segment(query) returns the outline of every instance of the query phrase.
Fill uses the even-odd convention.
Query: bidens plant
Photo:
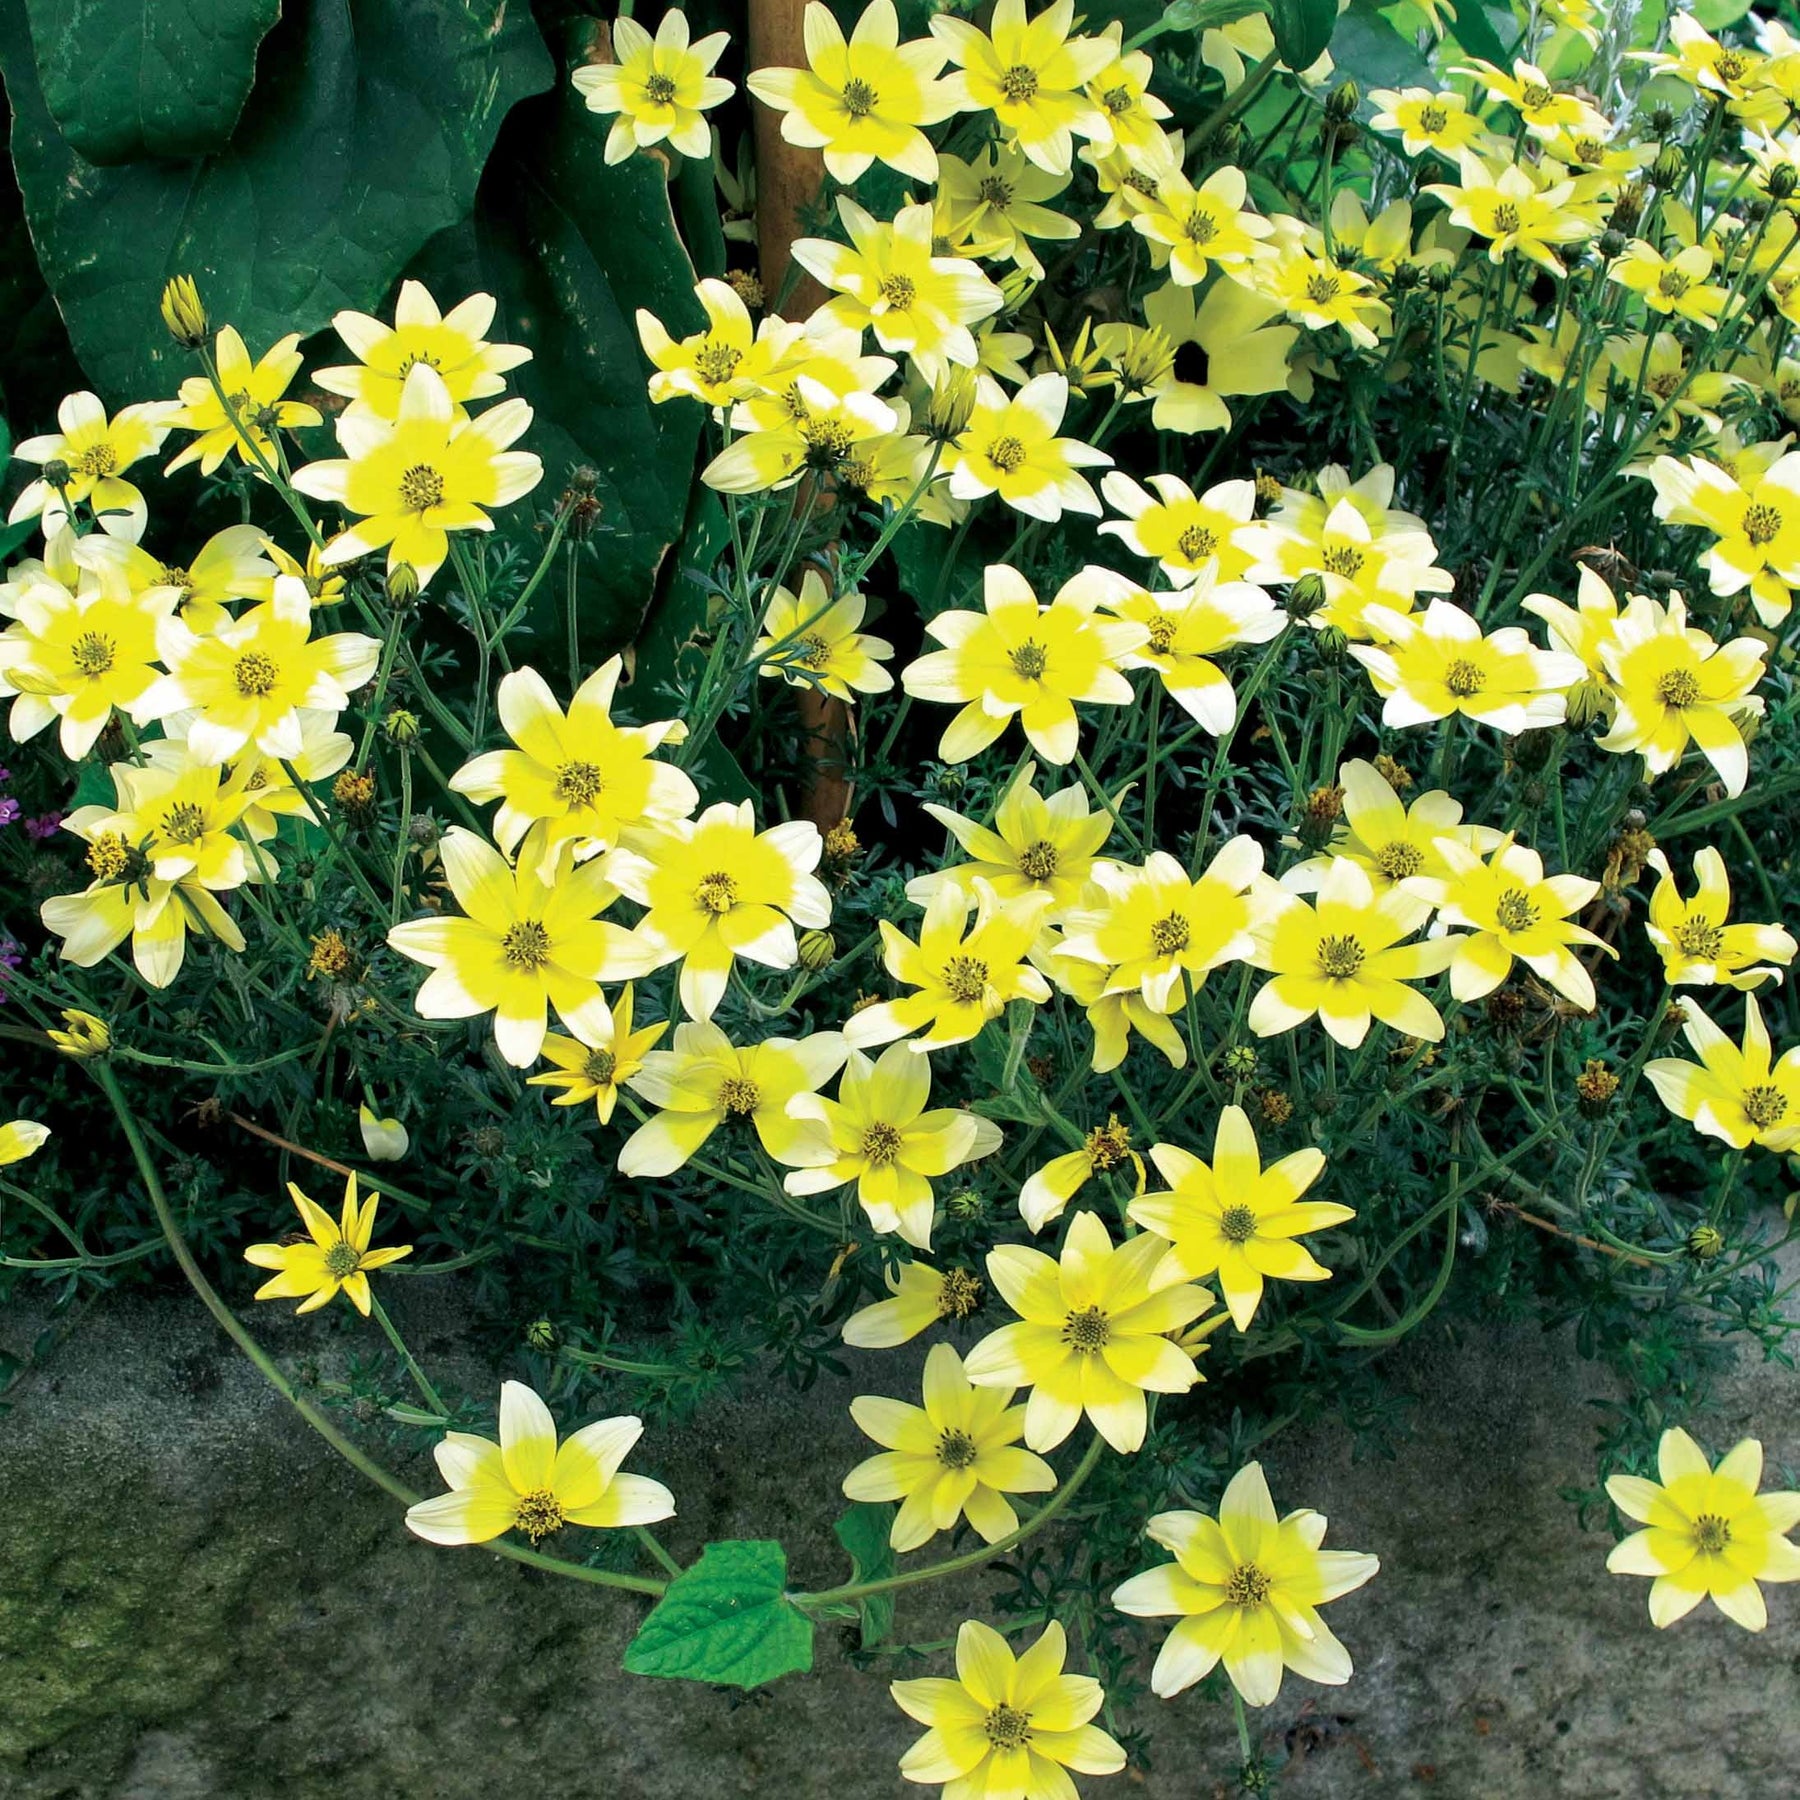
[[[33,1235],[5,1267],[73,1281],[168,1246],[209,1308],[325,1437],[404,1505],[417,1535],[653,1599],[627,1668],[747,1687],[811,1664],[817,1626],[836,1622],[854,1654],[918,1652],[894,1622],[909,1586],[999,1566],[954,1677],[894,1683],[925,1728],[900,1773],[971,1799],[1062,1800],[1144,1754],[1147,1694],[1231,1698],[1246,1789],[1267,1785],[1245,1709],[1351,1675],[1375,1554],[1323,1548],[1325,1521],[1278,1513],[1257,1452],[1308,1416],[1381,1414],[1378,1360],[1445,1304],[1571,1313],[1626,1386],[1603,1446],[1605,1495],[1641,1527],[1609,1566],[1652,1578],[1658,1625],[1709,1596],[1740,1625],[1765,1619],[1761,1585],[1800,1575],[1792,1494],[1761,1494],[1752,1439],[1714,1467],[1667,1414],[1697,1405],[1730,1330],[1777,1349],[1792,1328],[1770,1258],[1793,1235],[1781,1159],[1800,1142],[1788,838],[1797,825],[1792,585],[1800,581],[1800,38],[1753,16],[1713,35],[1576,0],[1520,11],[1207,1],[1132,29],[1017,0],[906,35],[891,1],[804,10],[806,67],[747,70],[753,101],[777,115],[793,266],[731,267],[694,214],[695,172],[749,116],[720,35],[623,17],[612,60],[572,71],[610,166],[646,155],[679,182],[698,272],[691,305],[636,315],[648,397],[705,430],[688,527],[633,643],[583,643],[582,560],[630,521],[606,520],[584,470],[543,489],[532,409],[506,387],[529,359],[488,297],[401,286],[390,320],[345,311],[312,404],[295,340],[256,353],[172,282],[164,313],[199,373],[112,415],[89,393],[18,449],[34,469],[12,511],[40,539],[0,586],[10,730],[75,799],[32,861],[51,876],[5,981],[15,1037],[69,1058],[117,1113],[154,1229],[85,1237],[31,1196]],[[621,1465],[711,1388],[930,1339],[919,1362],[860,1356],[851,1417],[876,1448],[834,1477],[849,1578],[809,1589],[772,1540],[690,1544],[680,1496]],[[241,1250],[262,1286],[382,1335],[344,1379],[289,1375],[219,1288],[242,1287],[230,1252],[274,1202],[229,1204],[211,1172],[261,1148],[349,1173],[340,1219],[290,1184],[306,1233]],[[462,1268],[516,1346],[517,1374],[487,1398],[445,1391],[383,1301],[419,1276]],[[242,516],[201,542],[153,528],[126,473],[177,440],[169,468]],[[428,1440],[443,1491],[409,1489],[390,1464]],[[166,1090],[192,1095],[208,1132],[192,1149]]]

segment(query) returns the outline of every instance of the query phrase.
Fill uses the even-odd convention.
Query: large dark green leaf
[[[341,307],[372,308],[427,239],[465,215],[499,125],[514,101],[549,84],[552,67],[527,9],[498,0],[294,0],[261,55],[261,78],[228,147],[216,156],[98,168],[76,153],[54,124],[38,82],[22,0],[0,0],[0,61],[14,113],[12,148],[32,238],[80,359],[96,386],[113,402],[171,389],[187,360],[169,344],[156,312],[161,286],[173,272],[194,273],[216,318],[235,323],[256,351],[287,331],[316,331]]]
[[[232,136],[255,78],[258,47],[281,13],[280,0],[24,0],[46,107],[72,149],[92,163],[113,164],[141,157],[190,157],[223,151]]]
[[[885,1579],[895,1574],[896,1560],[890,1539],[895,1511],[892,1506],[861,1502],[852,1505],[834,1524],[834,1532],[852,1560],[851,1579],[857,1582]],[[895,1604],[892,1591],[866,1596],[860,1600],[862,1646],[869,1649],[891,1634]]]
[[[1310,67],[1329,45],[1337,16],[1336,0],[1268,0],[1267,8],[1277,51],[1286,66],[1298,72]]]
[[[1446,9],[1452,20],[1451,30],[1457,41],[1469,54],[1501,67],[1510,67],[1510,54],[1503,44],[1493,23],[1479,0],[1449,0]]]
[[[1376,0],[1353,0],[1348,10],[1339,18],[1330,45],[1335,68],[1356,81],[1365,97],[1374,89],[1397,89],[1412,85],[1432,85],[1435,79],[1414,43],[1403,37],[1380,11]]]
[[[674,1579],[627,1649],[623,1667],[630,1673],[750,1688],[811,1667],[813,1623],[785,1597],[786,1561],[780,1543],[761,1540],[707,1544],[698,1563]]]

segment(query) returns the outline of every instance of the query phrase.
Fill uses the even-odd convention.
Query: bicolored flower
[[[46,473],[26,483],[9,511],[9,524],[39,517],[47,540],[68,526],[71,506],[88,503],[102,531],[136,544],[141,538],[149,515],[140,489],[123,478],[122,471],[161,448],[179,402],[151,402],[128,405],[110,418],[97,395],[83,390],[65,397],[57,408],[58,431],[21,440],[13,449],[15,459],[40,465]]]
[[[666,143],[676,152],[698,160],[711,155],[711,131],[703,114],[731,97],[734,84],[711,73],[729,42],[729,33],[718,31],[691,42],[687,16],[677,7],[663,13],[654,37],[634,19],[622,13],[612,20],[611,41],[615,62],[578,67],[570,78],[592,112],[613,117],[604,152],[607,164],[623,162],[635,151]]]
[[[277,1273],[256,1291],[256,1300],[301,1297],[300,1314],[318,1310],[341,1292],[365,1318],[372,1311],[368,1273],[412,1254],[410,1245],[374,1249],[370,1247],[380,1195],[373,1192],[359,1202],[357,1175],[353,1172],[347,1177],[340,1219],[336,1221],[290,1181],[287,1188],[309,1236],[304,1241],[250,1245],[244,1252],[246,1262]]]
[[[1066,510],[1098,516],[1102,508],[1088,481],[1077,472],[1081,467],[1111,465],[1112,457],[1076,438],[1058,436],[1070,397],[1067,376],[1051,372],[1035,376],[1010,397],[990,375],[977,378],[975,406],[949,457],[951,496],[974,501],[993,492],[1016,510],[1046,522],[1058,521]]]
[[[302,365],[299,333],[285,335],[253,362],[239,332],[229,325],[220,330],[215,343],[215,369],[224,398],[206,376],[189,377],[180,384],[178,409],[165,416],[168,427],[198,434],[167,466],[166,474],[197,462],[203,475],[211,475],[233,452],[243,464],[260,475],[264,464],[276,468],[280,460],[274,432],[321,425],[323,415],[311,404],[282,398]]]
[[[1685,1016],[1684,1035],[1700,1060],[1697,1065],[1680,1058],[1655,1059],[1646,1065],[1645,1073],[1665,1107],[1703,1133],[1740,1150],[1754,1143],[1777,1154],[1800,1146],[1800,1045],[1774,1059],[1770,1037],[1755,996],[1746,992],[1743,1042],[1738,1046],[1686,995],[1676,1002]]]
[[[1799,948],[1794,937],[1779,924],[1730,924],[1731,888],[1724,859],[1716,848],[1707,845],[1695,854],[1693,865],[1698,889],[1691,898],[1683,897],[1666,855],[1658,848],[1647,859],[1659,878],[1649,900],[1645,929],[1662,960],[1665,981],[1670,985],[1727,985],[1748,992],[1773,977],[1778,984]]]

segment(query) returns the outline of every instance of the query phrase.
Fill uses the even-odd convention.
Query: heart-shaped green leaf
[[[624,1669],[630,1673],[750,1688],[811,1667],[813,1623],[786,1598],[786,1559],[780,1543],[764,1540],[740,1540],[706,1545],[698,1562],[674,1579],[625,1652]]]

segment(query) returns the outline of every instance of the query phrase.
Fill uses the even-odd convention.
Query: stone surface
[[[618,1664],[640,1606],[472,1551],[439,1551],[408,1538],[387,1500],[334,1458],[188,1302],[105,1299],[37,1371],[0,1425],[0,1793],[8,1800],[255,1800],[449,1800],[528,1792],[558,1800],[901,1799],[895,1761],[917,1730],[886,1699],[887,1670],[855,1671],[822,1631],[817,1669],[753,1697],[621,1676]],[[1331,1692],[1292,1680],[1259,1722],[1274,1753],[1295,1724],[1314,1748],[1278,1784],[1297,1800],[1416,1794],[1470,1800],[1786,1800],[1800,1737],[1800,1589],[1770,1590],[1772,1626],[1754,1639],[1707,1611],[1662,1634],[1647,1624],[1645,1583],[1605,1575],[1606,1534],[1581,1531],[1558,1488],[1592,1479],[1590,1397],[1602,1384],[1560,1338],[1512,1328],[1434,1334],[1395,1363],[1422,1401],[1398,1460],[1354,1462],[1338,1430],[1289,1433],[1265,1457],[1278,1505],[1311,1504],[1331,1517],[1331,1543],[1379,1552],[1384,1573],[1331,1612],[1359,1667],[1351,1687]],[[684,1433],[645,1444],[637,1465],[670,1481],[683,1505],[666,1537],[686,1557],[710,1536],[780,1535],[800,1582],[839,1579],[841,1559],[829,1537],[834,1481],[866,1448],[843,1409],[849,1392],[894,1388],[891,1360],[879,1377],[796,1396],[770,1390],[708,1410]],[[1228,1711],[1190,1697],[1155,1708],[1155,1771],[1082,1783],[1085,1794],[1193,1800],[1232,1793],[1236,1748]],[[1789,1372],[1763,1367],[1731,1383],[1715,1440],[1754,1427],[1776,1462],[1800,1463],[1800,1408]],[[409,1288],[408,1333],[467,1380],[488,1380],[456,1346],[456,1321]],[[934,1593],[903,1616],[913,1638],[948,1634],[955,1597]],[[318,1341],[318,1328],[261,1311],[256,1323],[286,1354]],[[0,1322],[0,1348],[24,1350],[38,1323],[19,1308]]]

